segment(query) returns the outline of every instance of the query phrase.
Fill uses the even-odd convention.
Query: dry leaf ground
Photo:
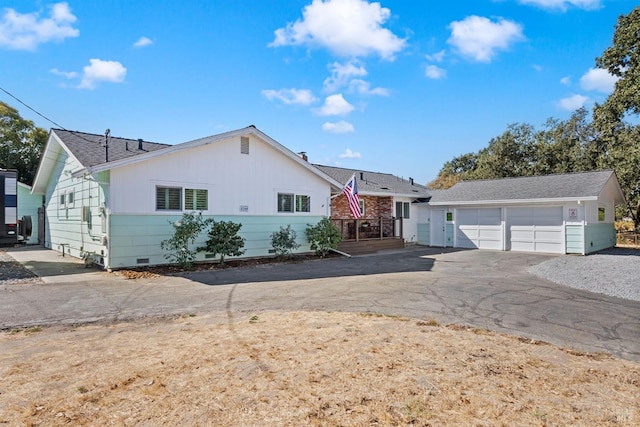
[[[139,321],[131,323],[3,332],[0,336],[0,425],[143,425],[289,426],[450,425],[489,426],[534,425],[634,426],[640,424],[640,365],[600,354],[581,354],[546,344],[472,328],[438,325],[434,322],[360,314],[309,312],[266,312],[228,317],[211,316]]]

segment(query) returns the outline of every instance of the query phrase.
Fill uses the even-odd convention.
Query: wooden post
[[[383,238],[383,227],[382,218],[380,215],[379,220],[379,235],[381,241]]]

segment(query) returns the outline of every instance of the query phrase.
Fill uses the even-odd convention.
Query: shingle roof
[[[537,199],[585,198],[598,196],[614,173],[611,169],[606,171],[587,172],[527,177],[509,178],[489,180],[463,181],[458,183],[449,189],[435,194],[431,199],[431,203],[446,203]]]
[[[84,167],[93,166],[106,163],[106,154],[104,145],[105,137],[104,135],[93,134],[59,129],[52,129],[52,130]],[[158,143],[143,141],[142,146],[142,150],[139,149],[139,140],[115,137],[111,137],[108,152],[109,161],[114,161],[170,147],[170,145]]]
[[[409,197],[423,198],[427,198],[437,191],[427,189],[425,186],[416,183],[412,183],[408,180],[395,176],[391,174],[343,168],[315,164],[313,165],[332,178],[344,185],[351,177],[355,173],[359,194],[365,194],[370,193],[396,195],[405,195]]]

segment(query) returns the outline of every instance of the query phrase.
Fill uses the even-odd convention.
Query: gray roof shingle
[[[106,163],[106,154],[104,144],[105,136],[103,135],[57,129],[50,130],[55,133],[84,167],[93,166]],[[139,140],[115,137],[111,137],[108,151],[109,161],[114,161],[170,147],[170,145],[158,143],[143,141],[142,146],[142,150],[139,149]]]
[[[586,172],[527,177],[508,178],[489,180],[462,181],[445,191],[436,193],[431,199],[431,203],[477,202],[486,201],[540,199],[584,198],[598,196],[614,172],[610,170]]]
[[[355,173],[359,193],[363,194],[370,193],[387,193],[390,195],[406,195],[407,197],[428,198],[437,191],[427,189],[425,186],[416,183],[412,183],[408,180],[395,176],[391,174],[343,168],[315,164],[313,165],[332,178],[344,185],[351,177]]]

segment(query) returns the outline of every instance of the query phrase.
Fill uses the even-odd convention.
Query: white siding
[[[393,202],[394,216],[396,216],[396,202],[408,203],[410,211],[409,218],[403,218],[403,236],[405,242],[412,243],[417,243],[418,227],[418,212],[417,205],[411,203],[412,198],[394,197]]]
[[[181,151],[127,166],[111,170],[110,204],[109,208],[113,214],[173,214],[177,212],[155,211],[155,186],[174,186],[184,188],[208,189],[209,204],[204,214],[211,215],[278,215],[315,216],[328,214],[328,200],[331,188],[327,182],[258,138],[251,136],[249,154],[242,154],[240,137]],[[278,214],[276,201],[278,192],[311,196],[311,211],[307,213]]]

